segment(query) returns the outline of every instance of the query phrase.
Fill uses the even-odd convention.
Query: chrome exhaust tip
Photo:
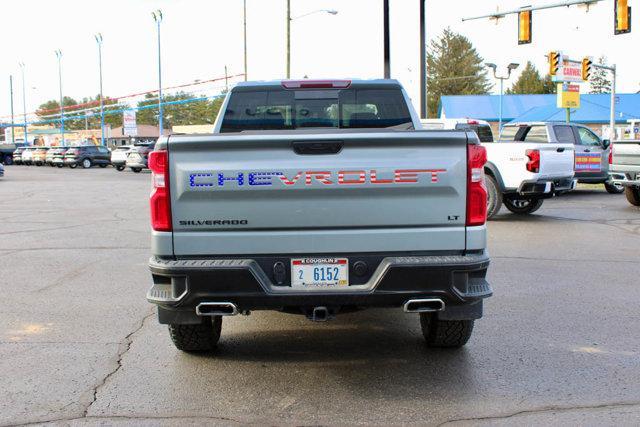
[[[196,305],[196,314],[200,316],[233,316],[239,313],[236,305],[232,303],[228,302],[204,302]]]
[[[410,300],[405,303],[403,307],[404,312],[410,313],[436,312],[445,310],[445,305],[444,301],[438,298],[431,299],[416,299]]]

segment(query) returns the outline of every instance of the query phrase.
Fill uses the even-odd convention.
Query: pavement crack
[[[130,350],[133,340],[134,335],[143,328],[148,319],[152,318],[155,313],[154,309],[144,316],[134,330],[129,333],[119,344],[119,349],[114,369],[109,372],[92,390],[92,399],[86,406],[83,412],[83,418],[87,418],[90,409],[97,399],[97,395],[100,390],[108,381],[108,380],[120,370],[122,366],[122,361],[127,352]]]
[[[493,415],[453,419],[445,421],[437,425],[437,427],[441,427],[450,424],[461,422],[488,421],[493,420],[508,419],[523,415],[551,412],[567,412],[577,410],[589,410],[611,408],[615,408],[640,406],[640,401],[634,402],[622,402],[608,403],[589,405],[565,406],[550,406],[538,408],[517,411],[512,413],[499,415]]]

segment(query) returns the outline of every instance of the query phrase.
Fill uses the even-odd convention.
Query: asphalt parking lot
[[[149,175],[105,169],[73,170],[42,167],[10,166],[0,183],[0,239],[2,308],[0,318],[0,425],[52,422],[162,425],[191,424],[444,424],[637,424],[640,419],[640,210],[629,205],[623,195],[610,195],[600,189],[584,189],[546,203],[534,216],[519,218],[504,210],[490,225],[490,281],[496,294],[485,304],[485,314],[468,345],[460,351],[427,350],[420,334],[418,317],[395,310],[375,310],[345,315],[325,324],[312,323],[299,316],[276,313],[261,313],[225,319],[220,347],[215,355],[189,355],[176,351],[144,296],[151,282],[146,265],[149,254],[147,199],[150,188]]]

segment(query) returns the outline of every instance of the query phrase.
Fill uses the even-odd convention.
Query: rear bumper
[[[528,181],[523,181],[516,191],[518,195],[526,197],[546,198],[550,198],[555,195],[573,190],[576,188],[578,180],[572,177],[565,177],[561,178],[532,180]]]
[[[349,254],[349,275],[354,278],[351,286],[330,288],[292,289],[288,284],[290,279],[286,277],[279,286],[272,269],[267,268],[275,261],[291,259],[287,257],[227,259],[200,259],[172,260],[153,257],[149,264],[154,283],[147,295],[148,301],[159,306],[160,323],[196,323],[202,320],[194,310],[202,302],[231,302],[241,312],[260,309],[275,310],[287,310],[322,306],[338,308],[401,307],[410,299],[438,298],[444,301],[446,308],[442,316],[456,316],[466,318],[480,318],[482,313],[481,300],[492,295],[492,290],[485,278],[489,262],[488,255],[484,252],[466,255],[389,256]],[[370,261],[370,271],[358,280],[352,269],[353,262],[364,259]],[[284,262],[288,277],[290,267]]]
[[[628,187],[640,187],[640,171],[636,172],[635,170],[630,172],[610,172],[610,182]]]

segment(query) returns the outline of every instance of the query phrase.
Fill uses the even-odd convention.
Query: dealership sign
[[[576,84],[564,83],[559,83],[557,86],[557,108],[580,108],[580,86]]]
[[[136,110],[124,110],[123,113],[123,134],[127,136],[137,136],[137,131]]]
[[[573,64],[565,62],[558,70],[555,76],[553,76],[553,81],[558,82],[583,82],[581,66],[577,64]]]

